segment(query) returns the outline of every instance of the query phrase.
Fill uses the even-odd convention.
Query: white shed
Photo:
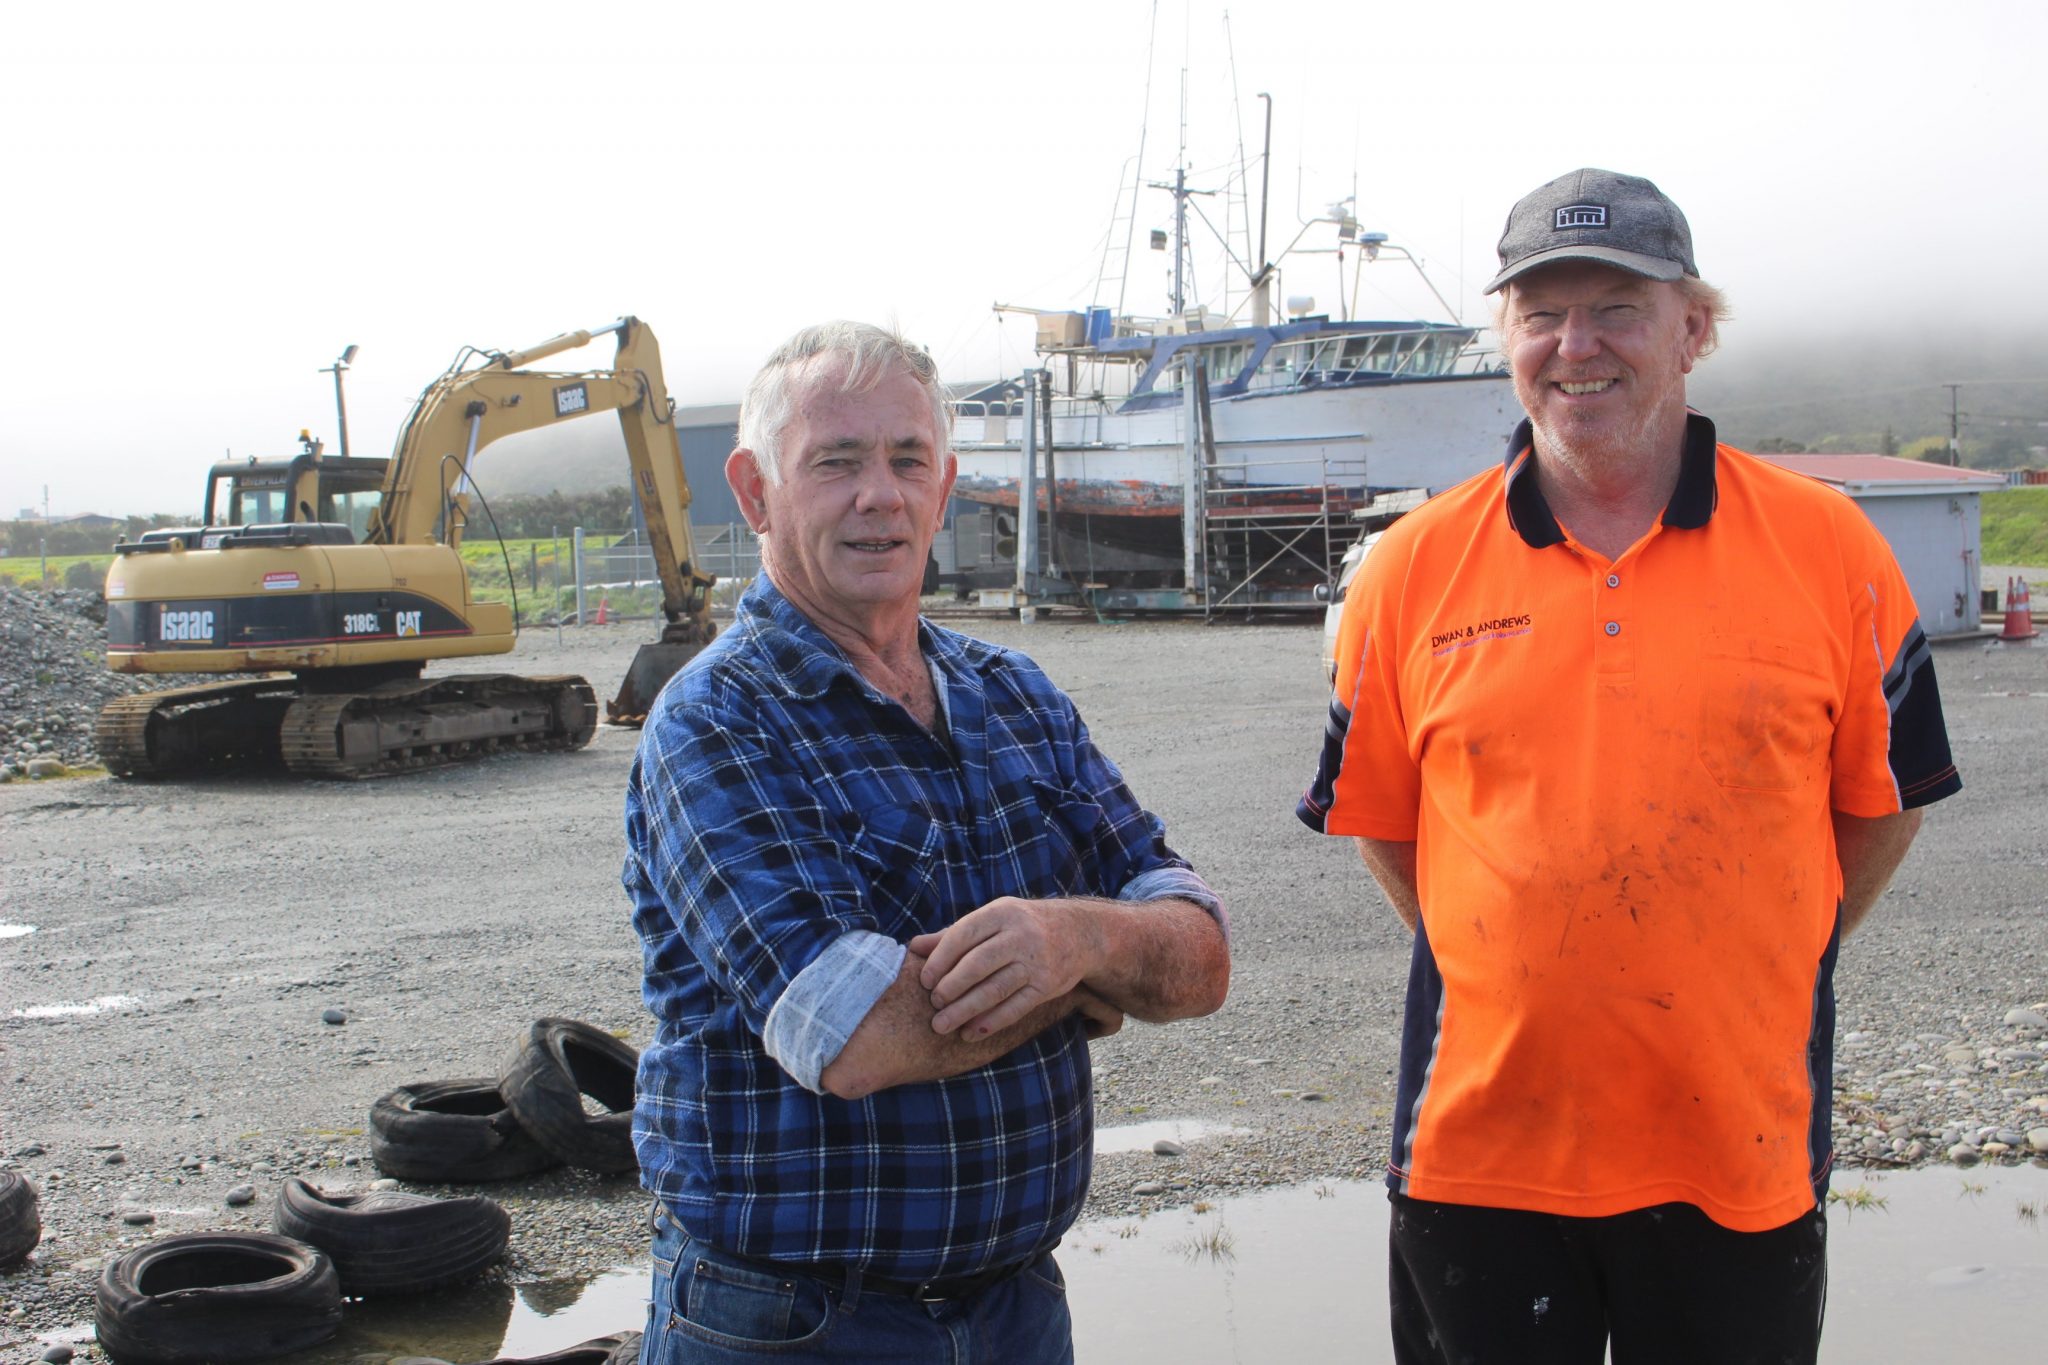
[[[1981,493],[2005,487],[2003,475],[1872,454],[1774,454],[1761,457],[1788,469],[1831,484],[1854,500],[1887,539],[1911,587],[1924,631],[1932,638],[1974,634],[1980,629]]]

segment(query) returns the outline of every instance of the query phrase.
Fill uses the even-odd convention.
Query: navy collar
[[[1699,529],[1707,526],[1717,502],[1716,465],[1717,434],[1711,418],[1688,410],[1679,478],[1661,519],[1664,525],[1675,529]],[[1531,548],[1543,548],[1564,542],[1565,534],[1545,500],[1536,480],[1532,424],[1525,418],[1511,435],[1504,463],[1506,510],[1512,526]]]

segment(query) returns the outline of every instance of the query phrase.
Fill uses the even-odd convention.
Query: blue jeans
[[[766,1357],[788,1363],[862,1362],[883,1365],[1073,1365],[1071,1324],[1062,1277],[1050,1253],[1019,1273],[965,1300],[923,1303],[898,1295],[862,1288],[858,1270],[826,1279],[797,1273],[779,1275],[691,1238],[665,1208],[656,1206],[651,1297],[641,1365],[759,1365]]]

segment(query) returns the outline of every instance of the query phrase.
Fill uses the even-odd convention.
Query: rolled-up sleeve
[[[822,1094],[821,1072],[835,1059],[878,1000],[899,975],[907,950],[906,946],[878,933],[854,930],[835,941],[798,974],[769,1011],[762,1037],[764,1049],[805,1089]]]

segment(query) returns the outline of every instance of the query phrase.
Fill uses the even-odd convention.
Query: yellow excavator
[[[509,652],[517,630],[508,604],[475,600],[458,552],[475,502],[470,476],[479,451],[494,439],[612,409],[618,414],[661,585],[665,623],[659,640],[642,646],[610,711],[614,723],[638,724],[665,681],[712,638],[708,575],[697,568],[688,518],[690,496],[656,338],[646,325],[631,317],[510,353],[466,351],[420,395],[388,459],[328,457],[309,436],[297,458],[216,464],[209,477],[202,526],[159,530],[118,545],[106,585],[109,666],[119,673],[269,675],[129,695],[107,704],[97,720],[96,747],[109,772],[126,777],[166,776],[198,769],[282,764],[297,773],[343,777],[375,777],[507,750],[572,750],[590,741],[597,724],[596,696],[580,676],[422,675],[427,661]],[[611,369],[564,373],[524,368],[610,333],[618,348]]]

